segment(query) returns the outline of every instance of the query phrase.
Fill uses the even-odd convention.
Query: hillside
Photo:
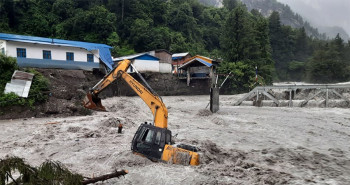
[[[320,26],[319,28],[319,32],[324,33],[330,38],[334,38],[339,33],[341,37],[345,40],[349,40],[350,38],[346,31],[341,27],[336,26],[334,27],[329,27],[323,26],[325,27]]]
[[[310,36],[321,39],[325,39],[328,37],[324,34],[319,33],[318,29],[313,27],[300,16],[300,15],[293,12],[288,5],[285,5],[276,1],[277,0],[242,0],[242,2],[246,4],[248,10],[256,9],[266,17],[270,16],[273,11],[276,11],[280,13],[281,23],[285,25],[288,25],[294,28],[299,28],[304,27],[307,34]]]
[[[270,16],[273,11],[276,11],[280,13],[281,23],[285,25],[288,25],[294,28],[299,28],[304,27],[307,34],[310,36],[321,39],[326,39],[333,38],[339,33],[344,40],[348,40],[349,36],[343,28],[339,27],[327,27],[323,26],[315,27],[308,22],[304,20],[308,18],[303,17],[297,13],[296,13],[288,6],[274,0],[241,0],[247,7],[249,11],[253,9],[257,10],[266,17]],[[203,4],[211,6],[221,7],[223,0],[200,0]]]

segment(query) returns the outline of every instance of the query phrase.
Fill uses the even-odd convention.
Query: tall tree
[[[223,0],[223,3],[224,7],[231,11],[232,10],[236,8],[240,3],[238,0]]]
[[[252,23],[249,17],[249,15],[245,7],[241,5],[237,7],[232,11],[229,14],[223,29],[223,34],[221,39],[222,47],[225,53],[226,53],[225,57],[227,61],[234,62],[245,60],[252,58],[250,51],[250,49],[254,44],[253,30]]]

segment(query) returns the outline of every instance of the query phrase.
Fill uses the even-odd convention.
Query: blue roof
[[[144,60],[157,60],[157,61],[160,59],[147,53],[139,53],[137,54],[136,54],[125,56],[120,57],[112,59],[114,60],[112,61],[117,61],[115,62],[121,61],[126,59],[129,60],[139,59]]]
[[[172,57],[172,60],[175,60],[183,58],[183,56],[181,57]]]
[[[213,64],[209,63],[202,59],[198,58],[195,59],[202,63],[208,67],[211,67],[212,65]]]
[[[75,41],[66,40],[49,38],[39,37],[29,36],[19,35],[0,33],[0,39],[2,40],[6,40],[31,43],[43,44],[58,45],[63,46],[76,47],[83,48],[89,51],[95,50],[99,50],[99,52],[100,58],[105,65],[110,69],[112,69],[113,62],[112,59],[111,54],[109,49],[113,47],[104,44],[92,43],[87,42]]]

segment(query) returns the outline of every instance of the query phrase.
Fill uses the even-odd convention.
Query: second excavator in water
[[[146,103],[151,110],[154,118],[153,123],[147,124],[147,122],[140,125],[133,138],[131,148],[134,153],[140,154],[154,161],[163,161],[176,164],[193,165],[199,165],[199,155],[195,146],[183,145],[178,145],[177,147],[173,146],[171,131],[167,129],[168,117],[168,111],[162,100],[145,81],[147,88],[140,83],[127,73],[128,68],[132,66],[130,60],[123,60],[88,92],[83,102],[84,107],[90,109],[100,111],[106,111],[106,108],[101,104],[101,100],[97,95],[114,81],[120,79],[124,80],[134,92],[138,94],[142,100]],[[134,68],[137,73],[143,79],[136,69]]]

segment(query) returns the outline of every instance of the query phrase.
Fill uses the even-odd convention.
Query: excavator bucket
[[[102,105],[101,100],[101,99],[95,96],[89,92],[85,97],[83,101],[83,105],[85,108],[94,110],[99,111],[106,111],[106,108]]]

